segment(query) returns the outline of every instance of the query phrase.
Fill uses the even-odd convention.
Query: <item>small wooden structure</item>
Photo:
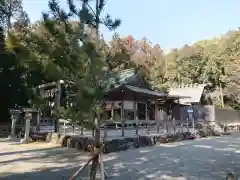
[[[189,124],[192,124],[193,134],[195,131],[195,119],[194,115],[196,112],[195,108],[194,110],[194,105],[199,104],[205,87],[207,85],[203,84],[191,84],[183,85],[183,84],[177,87],[171,88],[170,87],[169,95],[173,95],[184,96],[188,95],[189,97],[190,98],[181,99],[179,102],[179,108],[180,114],[179,114],[182,120],[183,114],[181,113],[186,113],[181,111],[181,108],[184,108],[186,111],[188,117],[186,118],[187,128],[189,132]]]
[[[112,84],[113,89],[112,87],[107,91],[106,92],[104,98],[109,101],[120,101],[121,107],[121,122],[122,136],[124,136],[125,119],[124,116],[124,101],[132,101],[133,103],[134,116],[134,120],[136,124],[136,135],[138,135],[139,134],[138,129],[139,122],[137,110],[137,106],[138,102],[141,102],[145,104],[145,120],[148,124],[149,122],[149,104],[155,104],[155,113],[156,115],[156,111],[159,104],[162,104],[162,106],[167,106],[167,114],[171,114],[171,105],[174,103],[178,103],[180,98],[189,98],[188,96],[170,95],[168,93],[164,93],[157,91],[153,90],[151,87],[138,72],[132,69],[133,70],[127,70],[120,74],[120,78],[118,79],[118,83],[114,84],[114,77],[110,77]],[[171,115],[169,115],[169,120],[171,120]]]
[[[138,136],[138,129],[139,119],[137,111],[138,107],[138,103],[145,104],[145,118],[145,122],[150,123],[150,110],[149,106],[155,105],[155,111],[157,110],[158,105],[165,106],[166,112],[171,115],[171,105],[174,103],[178,103],[180,98],[184,98],[183,96],[175,95],[170,95],[167,93],[163,93],[152,89],[150,84],[146,80],[142,73],[135,69],[129,69],[123,71],[120,73],[112,73],[106,76],[101,79],[103,84],[105,84],[105,91],[104,100],[107,101],[114,102],[118,101],[118,103],[121,107],[121,117],[122,136],[124,136],[124,129],[126,117],[125,119],[124,114],[124,105],[126,101],[132,101],[132,107],[134,119],[136,123],[136,133]],[[60,104],[63,81],[54,82],[41,85],[37,88],[47,101],[51,101],[55,104],[53,108],[59,108]],[[54,118],[55,126],[55,130],[58,131],[58,125],[56,117]],[[117,120],[112,117],[111,120]],[[169,119],[172,119],[170,115],[169,115]],[[155,117],[156,112],[154,112]]]

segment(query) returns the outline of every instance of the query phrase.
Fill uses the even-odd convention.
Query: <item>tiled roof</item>
[[[106,90],[104,91],[108,91],[114,88],[118,88],[119,86],[127,84],[137,77],[137,74],[135,69],[129,69],[125,70],[119,73],[115,72],[117,73],[112,73],[102,78],[102,82],[105,86],[106,84]]]
[[[126,85],[126,89],[127,88],[132,91],[134,92],[146,94],[158,97],[166,97],[169,95],[167,94],[156,91],[153,91],[148,89],[136,87],[134,86]]]

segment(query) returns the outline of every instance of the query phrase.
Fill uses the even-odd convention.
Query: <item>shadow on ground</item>
[[[10,155],[17,154],[21,154],[35,152],[40,152],[44,151],[53,150],[57,148],[55,147],[51,148],[45,148],[39,149],[27,150],[23,150],[8,152],[0,152],[0,156]]]
[[[229,171],[240,172],[240,139],[235,136],[221,136],[223,137],[204,139],[197,141],[188,141],[169,144],[159,146],[149,147],[131,150],[119,153],[113,153],[105,156],[105,166],[106,170],[109,175],[109,180],[155,180],[166,179],[177,180],[192,179],[190,180],[199,179],[205,180],[210,179],[225,179],[228,170]],[[31,157],[24,156],[22,159],[16,159],[9,161],[0,161],[0,166],[22,161],[26,162],[30,161],[34,163],[52,164],[52,167],[40,168],[33,171],[19,174],[14,174],[10,172],[0,173],[0,179],[4,175],[3,179],[6,180],[24,179],[29,180],[33,179],[35,180],[42,179],[46,180],[55,179],[65,179],[67,180],[88,157],[77,152],[63,149],[51,150],[45,151],[31,152]],[[87,169],[77,178],[82,180],[87,179]]]

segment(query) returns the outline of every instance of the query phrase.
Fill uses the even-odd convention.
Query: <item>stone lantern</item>
[[[25,124],[25,132],[24,139],[21,140],[21,143],[26,143],[30,141],[29,135],[30,131],[30,122],[32,118],[32,113],[35,112],[36,112],[36,110],[29,108],[24,108],[23,110],[24,114]]]
[[[19,118],[20,115],[22,111],[20,110],[15,109],[11,109],[10,111],[12,123],[11,128],[11,133],[9,137],[7,138],[12,139],[16,138],[16,132],[15,134],[16,127],[16,123]]]

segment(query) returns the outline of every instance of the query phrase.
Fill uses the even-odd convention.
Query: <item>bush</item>
[[[211,130],[210,133],[212,136],[221,136],[221,133],[217,131]]]
[[[156,142],[152,136],[139,136],[138,139],[137,143],[136,141],[137,145],[137,146],[141,147],[146,146],[151,146],[156,144]]]
[[[104,153],[109,153],[113,152],[122,151],[129,149],[142,147],[145,146],[151,146],[157,143],[156,142],[154,139],[154,137],[148,136],[140,136],[138,137],[129,137],[118,139],[113,139],[104,141]]]
[[[185,132],[181,135],[183,135],[183,140],[194,140],[196,138],[195,135],[190,132]]]
[[[58,144],[62,145],[60,146],[63,147],[67,147],[67,140],[72,137],[69,135],[63,135],[61,136],[60,137],[60,138],[58,142]]]
[[[51,138],[51,142],[55,143],[59,143],[58,142],[60,138],[60,134],[58,133],[52,133]]]
[[[118,140],[119,139],[111,139],[113,140],[108,140],[104,142],[104,153],[109,153],[118,151],[118,145],[119,147],[118,143],[119,145]]]
[[[157,142],[164,143],[168,143],[169,141],[168,135],[159,135],[154,137],[156,143]]]
[[[207,133],[205,131],[201,130],[197,133],[201,136],[199,137],[207,137]]]
[[[47,133],[35,132],[36,133],[32,133],[31,136],[32,140],[35,141],[46,141],[47,137]]]
[[[66,146],[70,148],[76,148],[78,150],[89,151],[89,145],[94,145],[94,139],[90,137],[82,136],[64,136],[64,141],[63,139],[62,146],[64,147]]]
[[[221,134],[226,135],[231,135],[231,133],[229,132],[224,132]]]
[[[76,150],[80,151],[83,150],[83,146],[84,147],[82,143],[80,142],[76,142],[75,145]]]
[[[47,133],[46,141],[49,142],[51,141],[52,137],[52,133]]]
[[[169,139],[170,137],[171,141],[175,141],[173,142],[178,141],[182,141],[183,139],[183,134],[181,133],[177,133],[175,134],[169,135]]]
[[[90,146],[95,144],[95,142],[93,138],[89,137],[85,137],[81,139],[78,140],[83,143],[83,149],[84,151],[88,151],[89,153],[89,147],[88,149],[89,145],[90,145]]]
[[[185,132],[181,133],[179,132],[175,134],[169,134],[154,136],[153,138],[156,144],[156,142],[164,143],[173,142],[185,140],[193,140],[197,138],[195,135],[189,132]]]

